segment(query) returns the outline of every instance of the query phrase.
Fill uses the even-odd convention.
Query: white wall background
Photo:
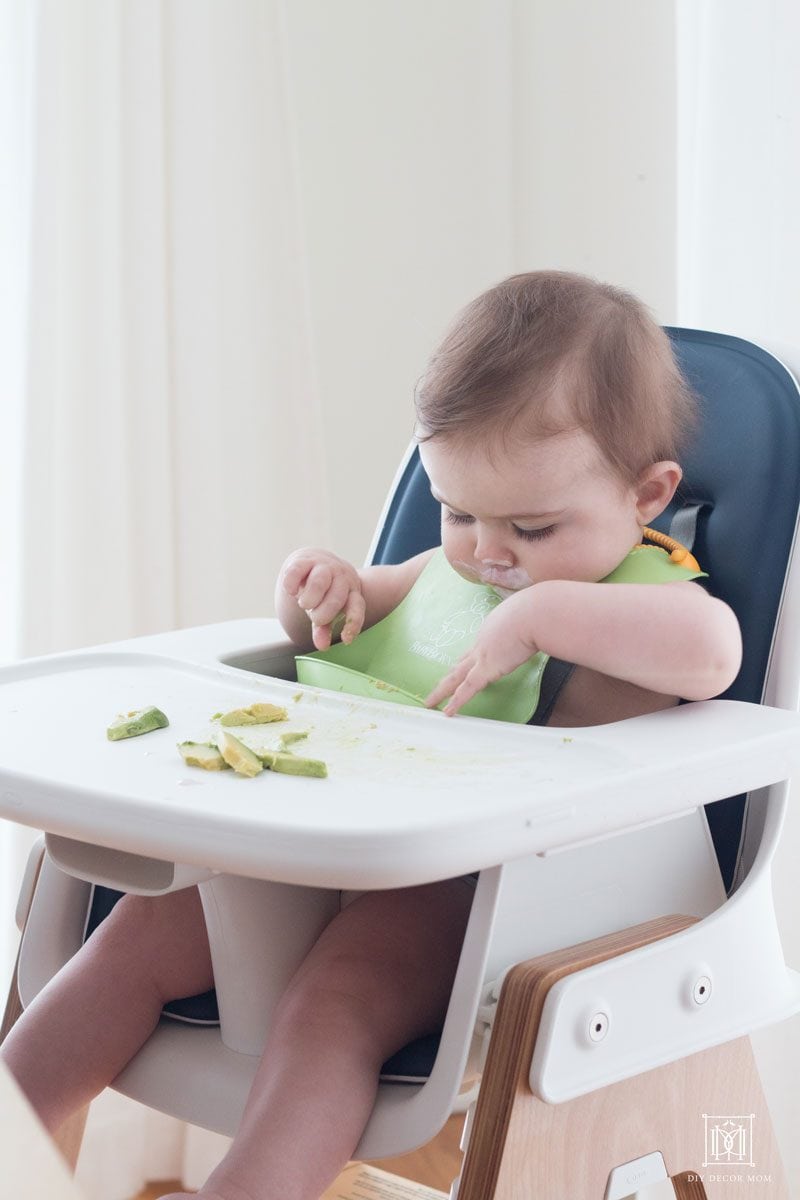
[[[677,0],[680,57],[678,83],[680,153],[679,164],[678,260],[679,312],[683,323],[723,330],[766,343],[782,342],[796,347],[800,338],[800,222],[796,219],[800,186],[800,97],[795,50],[800,41],[800,7],[792,0],[771,0],[765,5],[743,0]]]
[[[673,4],[615,0],[598,7],[575,0],[557,3],[469,0],[456,6],[413,1],[400,6],[304,0],[288,8],[298,150],[333,527],[342,553],[358,559],[365,552],[379,507],[411,428],[411,390],[432,348],[458,307],[510,272],[552,266],[606,276],[640,293],[664,320],[674,319],[676,294],[675,81]]]

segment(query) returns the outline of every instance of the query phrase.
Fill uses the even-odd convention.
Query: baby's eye
[[[450,510],[445,510],[445,520],[449,523],[456,525],[462,525],[471,523],[475,520],[471,515],[456,513]]]
[[[513,527],[516,534],[522,539],[531,541],[542,540],[551,536],[555,533],[557,527],[555,525],[539,528],[524,528],[514,525]]]

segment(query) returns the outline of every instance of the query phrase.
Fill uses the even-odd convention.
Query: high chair
[[[0,815],[44,830],[44,854],[34,851],[20,899],[21,943],[16,985],[26,1005],[81,944],[96,888],[155,895],[198,883],[209,928],[220,1026],[204,1004],[164,1020],[113,1086],[146,1104],[226,1135],[235,1132],[275,1002],[293,971],[336,909],[338,888],[386,888],[481,872],[441,1039],[417,1044],[386,1065],[377,1101],[356,1153],[365,1160],[404,1153],[435,1136],[463,1094],[483,1082],[468,1115],[458,1200],[621,1200],[689,1197],[790,1196],[747,1034],[800,1010],[800,976],[785,965],[771,899],[770,869],[787,803],[788,780],[800,762],[799,568],[793,553],[800,496],[800,394],[789,369],[765,350],[733,337],[671,329],[677,357],[702,402],[702,427],[687,460],[680,495],[657,524],[694,549],[713,592],[732,604],[742,625],[745,653],[741,672],[725,697],[592,728],[535,728],[438,714],[296,685],[293,652],[275,620],[239,620],[21,662],[0,672],[5,745],[0,756]],[[293,729],[313,727],[308,747],[331,766],[328,780],[193,773],[178,759],[174,742],[196,736],[213,712],[266,699],[288,707]],[[369,560],[397,562],[439,541],[438,510],[413,449],[400,467]],[[117,744],[105,742],[105,727],[118,710],[156,703],[170,715],[170,729]]]

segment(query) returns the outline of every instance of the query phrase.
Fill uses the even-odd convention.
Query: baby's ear
[[[635,485],[637,515],[642,525],[647,525],[665,509],[671,500],[682,477],[682,470],[675,461],[659,461],[642,471]]]

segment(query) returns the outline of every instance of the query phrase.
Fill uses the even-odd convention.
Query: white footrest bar
[[[614,1168],[610,1175],[604,1200],[634,1200],[638,1196],[646,1194],[647,1200],[656,1200],[656,1193],[650,1191],[652,1185],[660,1183],[669,1184],[669,1177],[662,1154],[657,1151]],[[674,1199],[674,1188],[671,1193],[665,1189],[664,1196],[672,1195]]]

